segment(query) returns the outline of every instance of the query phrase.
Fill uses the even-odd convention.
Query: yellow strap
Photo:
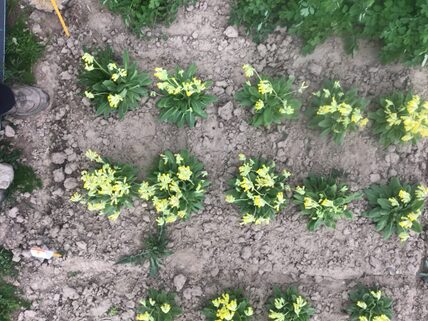
[[[70,34],[66,25],[60,12],[56,3],[56,0],[51,0],[51,2],[57,15],[65,33],[67,37],[70,37]]]

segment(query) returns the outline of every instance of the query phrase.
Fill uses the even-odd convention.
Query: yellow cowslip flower
[[[108,219],[111,221],[116,221],[120,214],[120,211],[117,211],[115,212],[111,215],[108,216]]]
[[[181,210],[177,212],[177,216],[180,218],[184,218],[186,215],[186,211],[182,210]]]
[[[269,319],[276,321],[285,321],[285,315],[283,313],[274,311],[272,310],[270,310],[268,315]]]
[[[416,190],[415,193],[417,199],[421,200],[425,199],[428,195],[428,188],[422,185],[419,185]]]
[[[254,185],[252,181],[246,177],[243,177],[242,181],[240,183],[240,187],[244,189],[245,192],[247,192],[254,189]]]
[[[119,76],[122,77],[126,77],[127,75],[127,70],[122,68],[120,68],[119,71]]]
[[[189,166],[179,166],[178,169],[177,177],[181,180],[184,181],[190,181],[190,179],[193,173],[190,168]]]
[[[168,199],[163,199],[153,198],[153,205],[154,205],[156,210],[158,213],[162,213],[166,214],[169,212],[168,209],[169,204]]]
[[[257,218],[255,222],[254,221],[255,225],[268,224],[270,223],[270,219],[268,218]]]
[[[409,234],[405,232],[400,232],[398,236],[401,242],[405,242],[410,236]]]
[[[157,178],[157,182],[158,180],[160,186],[160,190],[168,190],[169,184],[173,181],[170,174],[168,173],[159,173]]]
[[[266,202],[261,196],[257,195],[255,197],[254,195],[253,203],[255,206],[260,208],[265,206],[266,204]]]
[[[334,202],[332,200],[328,200],[326,197],[325,199],[321,200],[321,205],[327,207],[334,207]]]
[[[382,295],[382,291],[380,290],[376,291],[370,291],[370,294],[375,298],[378,300],[380,300],[380,299]]]
[[[317,115],[323,115],[336,112],[337,108],[336,110],[335,106],[329,105],[322,105],[324,106],[320,106],[317,112]]]
[[[410,229],[411,228],[413,224],[412,221],[411,221],[406,217],[402,218],[402,221],[399,222],[399,224],[402,228],[406,229]]]
[[[137,314],[136,320],[141,321],[150,321],[150,317],[151,317],[148,311],[147,311],[143,314]]]
[[[360,124],[358,124],[360,128],[362,128],[366,126],[367,125],[369,120],[367,119],[369,118],[364,118],[358,123]]]
[[[169,199],[169,206],[172,208],[179,208],[180,204],[180,197],[176,196],[171,196]]]
[[[163,226],[165,224],[165,220],[161,217],[158,217],[156,220],[156,221],[158,225],[159,226]]]
[[[85,69],[87,71],[91,71],[95,69],[93,65],[91,64],[85,64],[84,70]]]
[[[268,94],[272,94],[273,92],[273,88],[271,82],[268,80],[261,80],[258,84],[258,92],[263,95]]]
[[[362,309],[365,310],[367,308],[367,304],[365,302],[361,301],[357,301],[356,305]]]
[[[292,115],[295,111],[292,106],[288,105],[287,106],[287,102],[284,102],[283,107],[279,109],[279,111],[281,114]]]
[[[419,213],[415,212],[410,212],[407,216],[407,217],[411,222],[415,221],[419,218],[420,214],[420,211]]]
[[[375,317],[371,320],[376,321],[390,321],[390,318],[383,314],[379,316],[373,316]]]
[[[85,91],[84,93],[87,98],[91,99],[95,98],[95,97],[93,93],[88,91]]]
[[[226,195],[225,200],[227,203],[234,203],[235,201],[235,197],[232,195]]]
[[[211,301],[214,307],[218,308],[219,307],[221,302],[220,303],[220,298],[217,298]]]
[[[388,198],[388,200],[391,206],[394,207],[398,207],[399,205],[399,203],[395,197],[390,197],[392,198]]]
[[[168,80],[168,73],[165,69],[161,68],[155,68],[156,73],[155,71],[154,75],[155,77],[162,81],[164,81]]]
[[[305,190],[305,186],[301,187],[302,186],[297,186],[295,190],[295,192],[299,194],[300,195],[304,195],[306,193]]]
[[[71,196],[70,201],[73,202],[80,202],[82,199],[82,195],[80,193],[76,192]]]
[[[245,155],[241,153],[241,154],[238,155],[239,160],[241,161],[245,161],[246,160],[246,156]]]
[[[193,83],[191,82],[183,82],[182,85],[183,89],[185,92],[187,97],[188,97],[192,96],[195,91],[194,90],[193,85],[192,87]]]
[[[104,163],[104,162],[99,154],[94,151],[90,149],[88,149],[85,153],[85,155],[89,160],[94,161],[98,163]],[[83,172],[82,173],[83,175]]]
[[[285,168],[282,172],[282,174],[286,179],[290,177],[291,175],[292,177],[292,173],[290,172],[286,169]]]
[[[153,196],[155,192],[155,188],[154,186],[150,186],[148,182],[142,182],[138,191],[139,194],[142,199],[147,201],[148,200]]]
[[[237,301],[235,300],[231,300],[226,306],[226,308],[230,310],[231,311],[236,311],[237,309]]]
[[[269,174],[264,177],[260,177],[260,176],[256,178],[256,185],[258,188],[265,187],[274,187],[275,183],[275,181]]]
[[[409,114],[413,114],[418,109],[420,102],[420,97],[418,95],[414,95],[410,101],[406,104],[406,109]]]
[[[256,218],[255,219],[254,215],[248,213],[246,214],[242,217],[242,220],[241,225],[244,224],[250,224],[255,222]]]
[[[336,89],[341,88],[341,86],[340,81],[334,81],[333,87]]]
[[[325,98],[329,98],[331,95],[331,94],[330,90],[324,88],[323,90],[322,88],[324,95]],[[333,96],[333,100],[335,99]]]
[[[411,200],[411,195],[407,192],[404,190],[400,190],[399,195],[399,197],[404,204],[406,204],[410,202]]]
[[[248,163],[245,163],[239,167],[239,171],[241,176],[246,176],[251,172],[252,168],[251,164],[247,162]]]
[[[232,320],[233,317],[235,313],[236,312],[228,310],[227,307],[224,306],[217,310],[216,316],[220,318],[222,320]]]
[[[175,154],[176,163],[179,165],[184,161],[183,157],[179,154]]]
[[[351,118],[351,122],[355,123],[359,123],[362,118],[362,115],[360,110],[359,109],[355,109],[352,113]]]
[[[319,207],[319,204],[311,198],[309,197],[305,197],[304,200],[304,208],[306,209],[310,209]]]
[[[222,304],[226,304],[230,302],[230,297],[228,293],[223,293],[221,297],[221,302]]]
[[[119,74],[115,73],[113,75],[112,73],[111,80],[113,80],[115,83],[119,78]]]
[[[82,55],[82,60],[87,64],[93,64],[94,60],[95,60],[93,56],[92,55],[88,53],[84,53],[83,57]]]
[[[101,202],[100,203],[96,203],[88,202],[87,207],[89,211],[103,211],[101,210],[105,209],[106,204]]]
[[[285,200],[284,197],[283,192],[278,192],[277,195],[277,199],[278,203],[282,204],[282,202],[283,204]]]
[[[284,308],[285,302],[284,298],[276,298],[274,301],[274,305],[276,309],[281,309],[283,306]]]
[[[401,138],[402,141],[406,142],[414,138],[413,137],[413,136],[409,134],[407,134],[402,137]]]
[[[244,312],[245,315],[248,316],[252,316],[254,312],[252,307],[248,307]]]
[[[256,111],[259,111],[264,108],[265,105],[264,104],[263,100],[259,99],[256,103],[254,107]]]
[[[122,100],[123,102],[123,97],[121,95],[117,94],[115,95],[109,94],[107,98],[109,103],[110,107],[114,109],[118,107],[118,105]]]
[[[339,113],[343,116],[348,116],[352,113],[353,109],[352,106],[346,103],[341,103],[338,107],[338,109]]]
[[[107,66],[108,70],[111,71],[112,71],[118,68],[116,64],[117,63],[109,63]]]
[[[270,168],[264,164],[263,164],[261,168],[260,168],[255,172],[261,177],[266,177],[270,174],[269,173]]]
[[[293,309],[296,315],[299,316],[300,313],[302,308],[306,305],[307,305],[307,302],[302,298],[304,297],[298,296],[295,303],[293,303]]]
[[[387,111],[385,112],[388,116],[387,115],[386,120],[388,124],[390,127],[397,126],[401,124],[401,120],[398,117],[398,115],[399,114]]]
[[[161,309],[163,313],[167,314],[171,309],[171,305],[167,303],[165,303],[161,305]]]
[[[244,64],[242,68],[243,68],[245,76],[245,77],[250,78],[254,75],[255,71],[255,70],[252,66],[248,64]]]
[[[368,317],[363,316],[359,316],[359,319],[357,320],[362,321],[370,321],[366,318]]]

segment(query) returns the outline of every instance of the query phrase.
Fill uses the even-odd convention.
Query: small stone
[[[313,64],[310,64],[308,68],[309,68],[309,72],[314,75],[319,76],[321,75],[322,71],[322,67],[316,64],[312,63]]]
[[[14,178],[14,171],[12,166],[8,164],[2,163],[0,163],[0,189],[5,190],[9,187],[12,182]]]
[[[60,165],[64,163],[67,156],[65,153],[59,152],[58,153],[54,153],[51,155],[51,159],[54,164]]]
[[[64,186],[66,190],[71,190],[75,189],[78,185],[77,180],[74,178],[67,178],[64,183]]]
[[[5,136],[9,138],[11,138],[15,137],[16,133],[14,129],[10,126],[8,124],[5,128]]]
[[[175,276],[173,281],[176,289],[176,291],[181,291],[183,287],[187,280],[185,276],[181,274]]]
[[[239,35],[238,31],[232,26],[228,26],[224,32],[224,36],[225,35],[229,38],[237,38]]]
[[[53,171],[54,181],[58,183],[61,182],[63,182],[65,178],[65,176],[62,168],[58,168],[60,169],[57,169]]]
[[[76,242],[77,247],[81,249],[82,250],[86,251],[87,249],[87,245],[86,243],[82,241],[77,241],[79,242]]]
[[[7,214],[10,218],[16,218],[17,214],[19,213],[19,209],[16,207],[14,207],[10,209]]]
[[[381,177],[379,174],[373,173],[375,174],[370,174],[370,181],[371,183],[375,183],[379,181],[380,181]]]
[[[260,44],[257,46],[257,50],[259,54],[261,57],[265,57],[267,53],[267,49],[265,45],[264,44]]]
[[[63,297],[66,299],[70,298],[71,299],[78,299],[79,297],[79,296],[76,290],[67,286],[64,286],[63,291]]]
[[[192,37],[195,39],[197,39],[199,36],[198,31],[197,33],[196,31],[192,33]]]
[[[199,287],[195,287],[193,288],[188,288],[184,290],[183,295],[185,299],[189,300],[193,298],[194,297],[200,297],[202,294],[203,293],[201,288]]]
[[[219,117],[223,119],[228,121],[229,120],[233,117],[233,103],[231,102],[229,102],[224,105],[225,106],[219,107],[218,112]]]
[[[241,252],[241,257],[245,260],[249,259],[251,256],[251,249],[248,245],[247,247],[244,247]]]

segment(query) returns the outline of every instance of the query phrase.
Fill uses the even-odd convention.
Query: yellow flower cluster
[[[107,97],[108,102],[110,107],[114,109],[116,109],[121,101],[125,100],[124,99],[122,95],[118,94],[112,95],[114,94],[109,94]]]
[[[356,107],[352,107],[351,105],[344,102],[338,104],[335,96],[331,96],[331,102],[329,105],[323,105],[318,108],[317,115],[326,115],[339,116],[336,121],[342,124],[345,128],[352,124],[356,124],[361,128],[367,125],[368,121],[368,118],[364,118],[360,109]],[[323,95],[327,98],[332,95],[328,89],[324,89]],[[340,97],[344,95],[344,93],[340,93],[343,95],[337,95]]]
[[[84,56],[83,54],[82,59],[85,63],[85,70],[90,71],[94,70],[95,69],[93,65],[95,61],[94,57],[88,53],[84,53]]]
[[[298,296],[295,302],[293,302],[293,310],[296,316],[299,316],[301,311],[303,307],[307,305],[307,301],[301,296]],[[285,318],[288,313],[284,313],[271,310],[270,310],[268,315],[269,319],[276,321],[284,321],[287,319]],[[274,304],[275,308],[279,310],[283,308],[285,305],[285,300],[282,298],[279,298],[275,299]]]
[[[401,138],[402,141],[409,141],[415,138],[422,137],[428,137],[428,101],[422,102],[420,96],[414,95],[411,100],[404,105],[397,107],[391,100],[385,99],[386,105],[385,109],[386,119],[389,127],[391,127],[403,125],[405,133]],[[395,111],[390,111],[393,106]]]
[[[236,299],[231,299],[229,294],[228,293],[224,293],[219,297],[211,301],[214,307],[217,308],[216,317],[217,317],[216,321],[231,320],[232,320],[237,311],[238,307],[238,303]],[[250,316],[253,314],[253,308],[249,307],[244,311],[245,315]]]
[[[388,317],[384,314],[376,316],[374,316],[369,319],[365,316],[359,316],[359,321],[390,321],[389,317]],[[375,299],[379,301],[380,300],[382,295],[382,291],[378,290],[380,291],[370,291],[370,293]],[[357,301],[356,305],[363,310],[367,309],[367,305],[365,302],[361,301]]]
[[[138,321],[155,321],[154,317],[152,316],[150,312],[146,311],[143,313],[141,313],[137,314],[136,319]],[[167,314],[169,313],[171,309],[171,305],[167,303],[163,303],[160,307],[161,311],[165,314]],[[148,299],[151,308],[155,307],[155,306],[157,303],[154,299],[150,298]],[[141,300],[140,302],[143,306],[147,307],[147,304],[145,300]]]
[[[161,68],[155,68],[155,72],[154,76],[160,80],[157,84],[158,89],[166,91],[170,95],[183,95],[187,97],[191,97],[192,95],[202,93],[206,88],[206,83],[199,79],[194,76],[191,81],[186,81],[180,82],[174,77],[170,77],[165,69]],[[179,73],[182,75],[185,71],[180,69]]]
[[[127,177],[119,178],[115,176],[116,170],[109,164],[104,162],[102,158],[95,152],[89,149],[86,153],[86,157],[92,161],[103,164],[101,168],[92,172],[82,171],[81,175],[81,179],[84,184],[83,187],[86,191],[88,197],[88,201],[84,201],[82,195],[78,193],[74,193],[71,198],[71,202],[80,202],[86,204],[89,211],[103,211],[108,205],[111,206],[116,207],[122,198],[130,193],[131,186],[127,181]],[[115,219],[119,216],[120,212],[119,210],[109,216],[109,219]]]
[[[127,70],[122,68],[120,68],[114,63],[109,63],[107,67],[107,68],[111,73],[112,71],[111,80],[113,80],[115,82],[119,79],[127,76]]]
[[[383,314],[379,316],[375,316],[370,320],[373,321],[390,321],[390,319],[385,315]],[[367,317],[363,316],[360,316],[359,319],[359,321],[370,321]]]

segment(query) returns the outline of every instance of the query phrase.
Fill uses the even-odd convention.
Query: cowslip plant
[[[347,185],[339,182],[337,178],[332,175],[326,176],[321,176],[311,175],[303,180],[303,186],[297,186],[294,195],[294,203],[300,207],[301,214],[308,217],[309,221],[307,227],[311,232],[324,225],[331,228],[335,228],[338,220],[344,217],[348,218],[352,218],[352,212],[348,209],[348,205],[353,201],[361,198],[363,193],[350,193]]]
[[[177,304],[175,300],[175,295],[172,293],[157,290],[153,289],[148,289],[148,296],[144,299],[140,301],[140,305],[137,310],[136,320],[143,321],[173,321],[177,316],[181,314],[182,310]]]
[[[342,144],[347,133],[363,128],[368,123],[368,118],[364,117],[363,112],[368,103],[365,99],[359,97],[356,89],[352,89],[347,91],[343,90],[339,81],[328,81],[323,89],[313,94],[314,98],[312,102],[312,108],[307,109],[307,114],[310,119],[309,124],[311,128],[317,128],[321,130],[321,136],[331,135],[336,143]]]
[[[239,157],[242,164],[236,177],[229,182],[230,189],[226,193],[226,202],[237,205],[243,215],[241,224],[268,224],[286,205],[285,192],[290,190],[290,187],[286,184],[286,180],[292,175],[285,169],[280,175],[275,169],[275,163],[259,159],[251,158],[247,159],[242,153]]]
[[[207,106],[215,102],[217,98],[206,93],[206,90],[212,85],[212,81],[203,81],[196,77],[197,67],[195,64],[191,64],[187,69],[183,69],[177,66],[173,74],[169,74],[168,71],[162,68],[156,68],[154,76],[158,79],[157,86],[162,97],[157,101],[156,105],[160,111],[160,119],[165,122],[175,123],[178,127],[182,127],[186,124],[190,127],[194,127],[196,122],[196,118],[207,118],[207,114],[205,110]]]
[[[267,307],[269,312],[268,316],[269,320],[278,321],[308,321],[315,313],[315,311],[304,297],[300,295],[297,289],[293,287],[289,287],[284,292],[277,288],[274,289],[274,293],[272,297],[268,300]]]
[[[144,240],[144,249],[139,252],[139,253],[122,257],[116,264],[126,264],[143,265],[147,260],[150,264],[149,271],[149,275],[153,277],[157,275],[161,266],[163,258],[170,255],[171,253],[167,248],[169,240],[166,235],[166,231],[161,227],[154,233],[149,234]]]
[[[137,170],[132,165],[126,164],[113,164],[106,158],[101,157],[99,154],[91,150],[87,150],[85,155],[88,159],[96,164],[96,168],[92,170],[85,170],[81,172],[81,179],[83,183],[83,193],[74,193],[71,198],[72,202],[80,203],[86,205],[89,211],[97,211],[106,216],[111,220],[115,220],[120,214],[121,210],[125,207],[132,207],[132,199],[138,195],[138,185],[136,181]]]
[[[390,238],[394,233],[397,234],[401,241],[405,241],[409,238],[411,230],[419,234],[422,229],[420,223],[420,219],[425,203],[425,199],[428,195],[428,188],[422,185],[416,185],[402,184],[397,177],[393,177],[386,185],[379,185],[375,184],[366,189],[365,193],[371,209],[362,214],[371,219],[376,225],[376,230],[383,233],[383,237],[386,239]]]
[[[230,291],[226,291],[217,297],[210,301],[208,305],[203,309],[203,313],[205,316],[207,321],[248,321],[252,319],[253,309],[246,298],[245,298],[240,290],[232,290]]]
[[[147,179],[140,185],[139,194],[143,200],[152,202],[158,215],[157,221],[158,225],[162,225],[174,222],[178,219],[188,219],[191,214],[202,209],[206,190],[209,184],[207,178],[207,173],[204,169],[203,163],[193,156],[186,150],[175,154],[170,151],[165,151],[156,163],[156,166]]]
[[[359,285],[357,288],[349,293],[349,304],[346,308],[347,313],[350,315],[350,321],[390,321],[393,315],[392,306],[393,303],[391,299],[385,296],[383,292],[377,288],[373,288],[371,289],[363,285]]]
[[[243,67],[244,73],[248,80],[244,85],[243,89],[237,92],[235,99],[245,108],[250,108],[253,114],[251,124],[256,127],[261,126],[268,126],[274,123],[279,124],[286,119],[296,119],[299,110],[301,106],[301,102],[294,97],[295,92],[292,88],[293,79],[284,77],[280,78],[272,78],[261,75],[250,65],[246,64]],[[301,93],[305,87],[304,82],[298,91]],[[255,77],[255,82],[251,82],[251,77]]]
[[[18,289],[13,285],[5,282],[4,280],[0,279],[0,321],[11,321],[16,314],[21,308],[26,308],[26,309],[30,308],[31,304],[25,300],[21,298]]]
[[[400,91],[386,97],[380,99],[381,108],[369,114],[369,118],[373,120],[373,130],[375,134],[379,136],[380,142],[385,146],[405,142],[409,142],[416,143],[419,139],[428,137],[428,101],[423,101],[418,95],[414,95],[409,91],[406,95]]]
[[[97,115],[102,115],[105,117],[117,113],[121,119],[130,110],[137,109],[140,105],[141,97],[149,95],[147,88],[152,82],[147,74],[139,71],[135,63],[130,63],[128,52],[123,53],[122,64],[114,58],[111,48],[107,48],[102,50],[96,50],[92,55],[87,52],[81,57],[84,65],[81,71],[80,78],[80,82],[84,88],[84,94],[91,102],[94,107],[95,105]]]

